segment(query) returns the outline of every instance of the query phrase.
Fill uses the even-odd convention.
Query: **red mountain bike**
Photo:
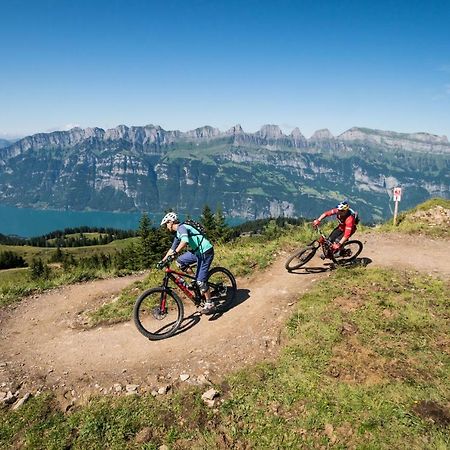
[[[345,242],[337,253],[333,253],[331,249],[332,242],[322,232],[319,227],[316,228],[320,235],[320,236],[305,247],[293,254],[285,263],[285,268],[289,271],[299,269],[312,259],[319,248],[321,248],[323,253],[322,259],[330,259],[337,264],[344,264],[353,261],[361,252],[363,248],[362,242],[355,240],[349,240]]]
[[[165,275],[161,286],[149,289],[143,292],[136,301],[133,313],[134,322],[140,332],[150,340],[161,340],[174,335],[181,326],[184,316],[185,309],[182,301],[176,291],[169,284],[170,280],[191,300],[195,308],[203,306],[205,300],[193,276],[184,272],[178,272],[169,267],[174,258],[168,258],[163,266]],[[221,267],[214,267],[208,272],[207,284],[211,293],[211,300],[214,304],[213,313],[225,312],[236,297],[237,287],[235,278],[228,269]],[[190,284],[186,282],[186,278],[194,281]]]

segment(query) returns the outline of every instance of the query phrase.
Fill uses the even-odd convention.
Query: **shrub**
[[[48,265],[43,263],[42,259],[40,258],[33,258],[33,259],[30,266],[30,276],[32,280],[48,279],[50,277],[51,271]]]
[[[11,251],[3,251],[5,252],[0,252],[0,269],[5,269],[21,267],[26,267],[27,265],[24,259],[19,255]]]

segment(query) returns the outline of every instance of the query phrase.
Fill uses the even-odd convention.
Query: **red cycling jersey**
[[[349,212],[349,213],[346,217],[342,219],[337,216],[337,219],[339,223],[338,228],[344,232],[344,236],[348,239],[356,230],[355,216]],[[327,217],[334,215],[337,215],[338,209],[334,208],[330,210],[325,212],[324,215]]]

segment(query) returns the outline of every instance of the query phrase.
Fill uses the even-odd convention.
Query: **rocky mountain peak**
[[[284,136],[279,126],[275,125],[268,124],[263,126],[262,126],[260,130],[255,134],[265,139],[278,139],[283,137]]]
[[[312,141],[317,141],[330,140],[334,139],[334,137],[332,133],[327,129],[325,128],[326,129],[321,129],[314,132],[310,139]]]
[[[240,124],[238,124],[232,127],[228,130],[227,130],[226,134],[236,135],[237,134],[243,134],[244,132]]]
[[[116,127],[111,129],[106,130],[105,135],[105,139],[107,140],[126,139],[128,138],[128,134],[129,128],[125,125],[120,125]]]
[[[339,135],[338,140],[348,143],[355,143],[372,146],[381,146],[390,150],[399,149],[403,150],[438,153],[450,153],[450,144],[445,136],[439,136],[426,133],[401,133],[390,131],[354,127]]]
[[[186,137],[196,139],[200,138],[204,139],[205,138],[207,139],[219,136],[221,133],[219,129],[211,127],[212,126],[204,126],[198,128],[194,130],[188,131],[185,134]]]
[[[299,128],[297,127],[295,127],[290,134],[291,137],[295,139],[303,139],[304,137],[302,133],[301,133]]]

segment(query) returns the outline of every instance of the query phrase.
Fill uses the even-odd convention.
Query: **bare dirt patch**
[[[414,412],[423,418],[433,423],[443,426],[450,426],[450,410],[448,407],[441,405],[436,402],[432,401],[422,401],[417,404],[413,407]]]
[[[268,270],[246,278],[238,279],[238,305],[215,320],[203,316],[192,321],[192,326],[184,332],[164,341],[152,342],[145,339],[136,329],[132,321],[86,330],[81,321],[86,311],[106,301],[113,301],[121,290],[138,278],[128,277],[90,282],[66,287],[29,298],[15,307],[1,310],[0,325],[0,391],[7,391],[16,386],[22,392],[35,392],[40,389],[53,389],[59,391],[68,402],[78,402],[92,394],[123,394],[128,386],[130,391],[137,385],[136,392],[147,392],[167,386],[198,384],[220,381],[224,373],[262,360],[275,358],[283,335],[283,326],[299,296],[308,290],[316,280],[328,276],[329,272],[294,274],[284,270],[284,263],[289,255],[283,252]],[[362,255],[370,259],[373,265],[422,270],[435,276],[450,279],[450,264],[448,260],[450,242],[423,238],[412,242],[410,236],[370,233],[359,236],[365,245]],[[360,351],[361,367],[369,356]],[[180,374],[189,374],[187,381],[180,380]],[[351,335],[356,332],[350,326],[345,332]],[[377,367],[373,367],[374,382],[378,372]],[[326,268],[320,259],[313,263]],[[341,305],[351,308],[359,305]]]
[[[410,221],[416,221],[428,223],[427,224],[432,227],[445,225],[444,226],[450,227],[450,209],[448,209],[438,205],[425,211],[418,211],[410,215]]]
[[[358,340],[357,336],[349,336],[344,342],[336,346],[333,351],[333,357],[330,364],[329,373],[332,377],[338,378],[342,381],[350,384],[354,383],[371,385],[381,383],[385,379],[384,368],[384,360],[371,350],[363,346]]]

